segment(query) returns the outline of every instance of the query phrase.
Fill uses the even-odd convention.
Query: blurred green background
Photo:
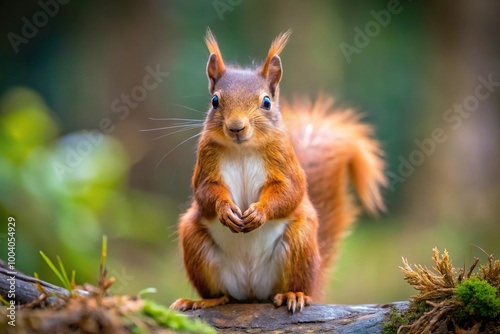
[[[112,292],[134,294],[146,287],[156,287],[158,292],[153,298],[168,305],[177,297],[196,297],[185,276],[176,238],[176,219],[187,208],[197,139],[186,140],[200,129],[179,132],[154,140],[175,130],[140,132],[146,129],[176,125],[175,121],[155,121],[150,118],[202,118],[210,99],[205,70],[208,53],[202,39],[208,26],[217,35],[225,60],[243,65],[261,62],[276,34],[291,28],[294,34],[282,55],[284,75],[281,85],[282,99],[323,93],[335,96],[339,105],[354,107],[366,115],[366,120],[376,126],[376,134],[385,148],[391,186],[384,192],[389,211],[378,218],[363,216],[343,244],[339,261],[332,271],[325,303],[380,303],[406,299],[414,293],[401,278],[401,257],[408,257],[411,263],[431,264],[431,248],[448,249],[458,268],[470,263],[474,255],[486,260],[479,247],[500,257],[499,227],[500,173],[500,94],[498,84],[483,85],[481,79],[500,82],[499,1],[366,1],[362,2],[262,0],[170,1],[41,1],[1,1],[0,95],[0,258],[6,259],[7,216],[16,217],[16,266],[22,271],[58,284],[57,279],[38,254],[40,249],[52,258],[59,254],[68,269],[76,269],[78,283],[97,283],[101,236],[108,235],[108,262],[110,274],[117,279]],[[445,141],[429,143],[436,129],[444,131]],[[143,79],[158,69],[157,79]],[[474,99],[478,89],[488,97]],[[466,112],[457,112],[461,104],[468,106]],[[416,142],[429,144],[422,148]]]

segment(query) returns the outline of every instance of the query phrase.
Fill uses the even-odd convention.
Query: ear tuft
[[[265,77],[267,77],[269,67],[271,60],[275,55],[278,56],[280,55],[286,45],[291,34],[291,30],[289,30],[284,33],[279,34],[274,40],[272,43],[265,61],[263,65],[261,70],[261,74]]]
[[[210,54],[207,65],[207,76],[209,80],[209,90],[211,94],[213,94],[215,85],[216,83],[225,72],[226,68],[218,45],[217,41],[215,37],[209,28],[207,28],[207,32],[205,38],[205,42],[209,50]]]
[[[282,69],[281,60],[279,55],[282,51],[286,45],[289,38],[291,34],[291,30],[290,30],[277,36],[272,43],[265,61],[260,70],[261,75],[265,78],[268,83],[271,93],[273,97],[278,89],[278,86],[282,76]]]

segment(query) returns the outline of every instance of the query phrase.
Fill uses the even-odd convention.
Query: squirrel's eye
[[[262,101],[262,103],[261,108],[266,110],[270,110],[271,108],[271,101],[269,97],[267,96],[265,96]]]
[[[211,104],[212,102],[212,107],[215,109],[219,107],[219,99],[217,95],[215,95],[212,97]]]

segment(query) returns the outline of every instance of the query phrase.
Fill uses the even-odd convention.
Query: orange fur
[[[294,138],[295,150],[307,175],[309,195],[317,211],[320,220],[319,237],[320,248],[323,259],[323,266],[327,267],[334,260],[339,242],[348,230],[348,226],[354,221],[358,212],[348,192],[348,182],[350,176],[363,205],[370,213],[374,214],[385,209],[380,191],[380,187],[385,187],[387,182],[383,173],[384,165],[382,158],[383,153],[377,141],[371,138],[373,131],[371,126],[359,122],[360,116],[352,110],[334,110],[332,98],[320,97],[313,104],[307,99],[296,100],[293,104],[283,104],[282,110],[290,135]]]
[[[211,53],[216,55],[218,63],[210,56],[207,71],[210,83],[209,89],[218,99],[218,104],[210,108],[198,146],[197,159],[192,181],[193,191],[193,204],[180,219],[179,234],[186,269],[191,282],[203,299],[199,301],[180,299],[171,306],[178,309],[216,306],[232,300],[273,300],[276,306],[285,304],[292,312],[310,304],[312,298],[320,298],[326,269],[335,257],[340,240],[358,212],[347,191],[350,176],[362,202],[368,211],[375,212],[384,208],[379,188],[386,184],[383,172],[382,152],[377,142],[371,138],[372,128],[359,122],[359,116],[351,111],[335,111],[332,99],[320,98],[313,105],[309,102],[284,105],[281,110],[285,121],[280,118],[279,95],[274,93],[281,77],[281,60],[277,56],[286,44],[290,31],[280,35],[273,42],[262,67],[255,69],[236,69],[225,67],[215,38],[208,29],[206,41]],[[265,78],[272,60],[272,80]],[[264,107],[264,102],[272,104],[270,108]]]
[[[215,54],[217,58],[217,63],[218,67],[221,72],[224,72],[226,67],[225,66],[220,49],[219,48],[217,41],[211,30],[208,27],[207,30],[205,38],[205,42],[208,49],[211,54]]]

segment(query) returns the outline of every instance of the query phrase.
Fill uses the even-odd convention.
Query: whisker
[[[204,114],[205,112],[200,111],[196,109],[181,105],[177,104],[173,104],[171,105],[176,106],[184,108],[188,110],[189,110],[200,113]]]
[[[194,122],[203,122],[204,120],[195,119],[183,118],[154,118],[150,117],[149,119],[155,121],[177,121]]]
[[[263,116],[260,114],[260,110],[258,109],[253,109],[249,111],[249,116],[252,116],[257,113],[258,115],[254,117],[256,117]]]
[[[180,97],[183,99],[194,97],[206,97],[206,95],[204,94],[194,94],[192,95],[187,95],[189,96]]]
[[[203,134],[203,131],[190,137],[183,141],[177,145],[172,149],[166,153],[158,163],[156,167],[156,169],[157,169],[163,160],[172,152],[177,148],[185,143],[190,140],[195,138],[195,137],[199,136]]]
[[[217,130],[222,128],[223,124],[221,121],[215,121],[217,122],[207,124],[206,130],[218,131]]]
[[[146,132],[155,131],[172,129],[177,128],[191,128],[202,127],[203,125],[202,123],[198,124],[193,123],[189,124],[189,123],[187,124],[176,125],[170,126],[157,128],[145,129],[143,129],[139,130],[142,132]]]
[[[152,141],[154,141],[168,136],[174,134],[186,131],[193,130],[199,127],[197,125],[196,127],[192,127],[178,130],[165,134],[162,135],[151,140]]]

